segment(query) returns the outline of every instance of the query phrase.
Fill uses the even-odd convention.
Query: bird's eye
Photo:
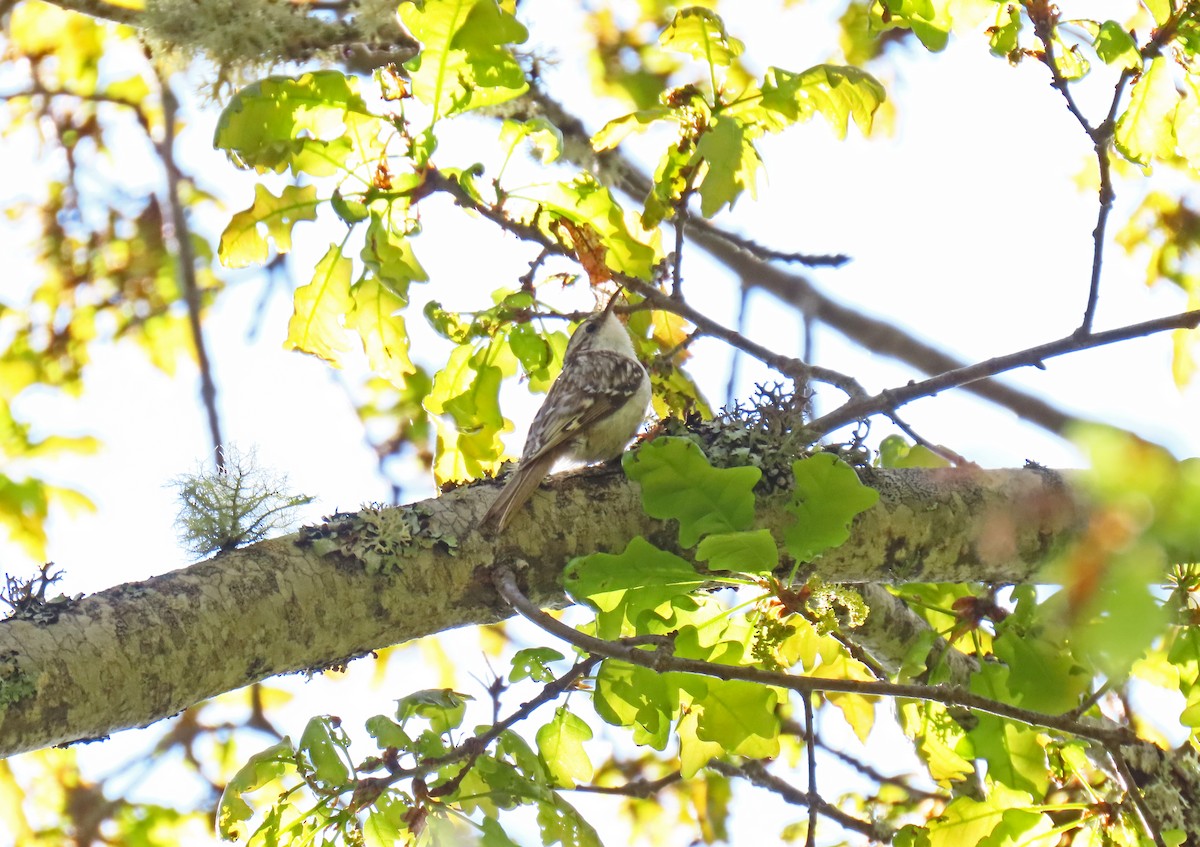
[[[597,328],[597,323],[590,323],[585,327],[585,331],[589,333],[594,333]]]

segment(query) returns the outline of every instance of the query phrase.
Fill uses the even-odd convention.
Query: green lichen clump
[[[243,454],[231,448],[223,468],[215,470],[203,469],[193,474],[181,475],[172,481],[178,492],[181,503],[176,522],[181,542],[195,556],[202,557],[218,552],[225,552],[265,539],[274,531],[288,528],[296,511],[313,500],[309,495],[287,493],[287,476],[272,473],[258,465],[254,453]]]
[[[381,505],[371,505],[355,513],[339,513],[327,518],[325,524],[302,527],[297,544],[310,547],[323,556],[334,554],[358,562],[368,574],[386,574],[399,569],[401,560],[422,551],[436,548],[451,555],[457,553],[458,539],[453,533],[443,532],[430,526],[428,511],[420,506],[385,507]]]
[[[231,82],[285,62],[303,61],[328,53],[348,53],[357,48],[385,49],[413,44],[400,26],[395,13],[396,3],[379,0],[363,0],[353,6],[353,16],[336,18],[314,14],[304,4],[278,0],[206,0],[201,4],[188,0],[149,0],[141,19],[144,24],[144,38],[156,53],[181,55],[190,58],[200,55],[217,65],[221,82]],[[410,54],[395,57],[399,62]]]
[[[792,461],[807,454],[812,442],[803,429],[803,412],[807,403],[806,397],[777,385],[759,385],[755,395],[747,402],[721,411],[716,417],[707,420],[694,416],[684,420],[669,418],[662,422],[662,435],[689,437],[699,445],[714,467],[733,467],[752,466],[762,471],[762,476],[756,488],[760,493],[790,489],[793,484]]]
[[[0,654],[0,711],[10,705],[32,696],[36,692],[36,687],[33,681],[20,667],[16,658],[16,654],[11,652],[6,654]]]

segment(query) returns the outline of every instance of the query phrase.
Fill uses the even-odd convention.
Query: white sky
[[[759,184],[759,203],[746,196],[720,223],[777,249],[849,253],[854,260],[841,270],[812,271],[822,290],[973,361],[1061,337],[1077,327],[1086,297],[1095,213],[1095,194],[1078,192],[1074,177],[1094,165],[1088,141],[1051,87],[1045,69],[1029,61],[1015,69],[990,55],[982,36],[959,39],[937,57],[910,46],[896,78],[883,80],[898,112],[894,136],[838,142],[818,120],[761,143],[768,178]],[[177,505],[167,480],[195,468],[210,453],[194,368],[185,365],[173,379],[151,368],[133,346],[97,347],[81,400],[30,391],[15,407],[43,433],[94,434],[106,445],[97,456],[53,460],[30,468],[56,484],[78,487],[100,506],[95,515],[52,515],[50,558],[66,569],[65,593],[89,592],[187,565],[172,526]],[[262,464],[288,474],[295,488],[318,497],[303,519],[390,497],[337,376],[316,359],[280,349],[291,304],[279,293],[270,299],[257,341],[245,343],[263,283],[255,273],[237,274],[206,325],[226,439],[256,449]],[[1169,335],[1052,360],[1047,371],[1024,371],[1004,378],[1071,411],[1132,429],[1184,455],[1200,455],[1200,389],[1177,390],[1171,381]],[[515,281],[537,251],[500,238],[442,203],[422,210],[425,231],[414,246],[435,284],[413,290],[414,357],[434,363],[440,350],[418,311],[427,296],[464,309],[486,303],[489,290]],[[921,433],[986,466],[1018,466],[1028,458],[1050,466],[1081,464],[1073,448],[984,402],[955,392],[908,406],[903,416]],[[836,37],[821,4],[805,4],[776,25],[776,3],[731,4],[726,23],[761,69],[772,63],[796,71],[825,60]],[[387,691],[360,696],[358,687],[326,679],[281,682],[303,694],[286,713],[284,730],[297,736],[309,714],[340,713],[350,726],[390,707],[389,697],[441,683],[421,661],[406,661]],[[1144,288],[1145,258],[1108,246],[1097,326],[1098,330],[1183,310],[1181,294]],[[211,147],[213,112],[192,115],[181,141],[183,162],[234,211],[248,206],[253,178],[235,171]],[[853,374],[870,390],[902,384],[920,374],[852,347],[827,330],[817,336],[817,363]],[[702,310],[730,325],[735,322],[736,282],[696,250],[683,260],[687,292]],[[800,353],[799,322],[765,294],[752,298],[749,333],[787,353]],[[21,138],[6,138],[0,164],[0,196],[5,202],[43,180]],[[588,93],[578,80],[581,53],[565,24],[553,34],[558,65],[548,72],[552,94]],[[718,344],[697,342],[694,374],[715,405],[723,403],[729,356]],[[162,725],[80,750],[89,766],[106,773],[119,756],[146,750]],[[291,265],[299,285],[339,231],[301,224]],[[443,143],[436,160],[443,165],[468,165],[487,124],[469,123]],[[1109,234],[1118,232],[1139,199],[1142,180],[1119,180]],[[512,450],[518,450],[536,402],[518,401],[514,391]],[[568,15],[562,3],[526,3],[527,19]],[[0,546],[5,570],[23,572],[33,564],[9,546]],[[740,397],[768,372],[743,359]],[[474,634],[450,634],[456,655],[479,655]],[[1091,1],[1087,13],[1122,17],[1130,4]],[[406,500],[431,495],[428,480],[405,479]],[[1085,111],[1100,115],[1108,103],[1080,92]],[[593,128],[619,113],[611,102],[606,113],[588,116]],[[359,662],[350,676],[360,681],[370,676],[369,663]],[[199,222],[207,235],[219,232],[223,218]],[[743,813],[739,826],[750,835],[756,819]],[[581,808],[611,808],[582,798]],[[469,671],[483,675],[483,662],[470,662]],[[1111,87],[1104,77],[1097,87],[1105,98]],[[3,239],[12,252],[19,232]]]

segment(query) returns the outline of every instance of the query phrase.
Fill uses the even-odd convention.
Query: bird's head
[[[635,350],[627,330],[617,317],[613,307],[621,293],[619,290],[609,301],[603,310],[593,314],[577,327],[569,342],[564,355],[566,361],[583,352],[610,351],[636,358]]]

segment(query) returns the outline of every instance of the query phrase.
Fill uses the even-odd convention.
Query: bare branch
[[[886,321],[839,303],[817,290],[807,278],[781,269],[759,258],[753,251],[738,243],[739,239],[701,218],[692,218],[688,230],[690,238],[712,256],[740,276],[745,288],[761,288],[876,354],[895,358],[931,375],[965,367],[964,363]],[[499,115],[521,117],[545,116],[564,133],[564,158],[605,175],[606,180],[634,198],[644,197],[650,190],[650,180],[629,160],[613,149],[598,154],[590,146],[590,136],[581,120],[536,87],[526,97],[506,104],[494,111]],[[1018,416],[1059,435],[1078,420],[1037,397],[987,379],[965,389],[1014,412]]]
[[[1175,329],[1193,329],[1200,325],[1200,310],[1194,310],[1081,337],[1075,334],[1044,344],[943,373],[929,379],[888,390],[861,400],[851,400],[839,408],[811,422],[810,429],[817,437],[874,414],[890,412],[916,399],[932,396],[945,390],[962,386],[1018,368],[1031,366],[1042,368],[1046,359]]]
[[[693,673],[728,680],[740,680],[781,687],[806,696],[819,691],[922,700],[958,706],[995,715],[1029,725],[1052,729],[1105,744],[1130,744],[1137,737],[1130,729],[1100,720],[1080,720],[1028,710],[979,696],[959,686],[928,685],[811,677],[768,671],[752,666],[723,665],[700,660],[678,658],[660,648],[650,651],[593,637],[567,626],[536,607],[519,588],[512,570],[502,564],[493,571],[494,585],[502,597],[519,614],[553,635],[591,654],[616,659],[661,672]]]
[[[171,212],[171,230],[178,258],[178,267],[187,310],[189,327],[196,354],[201,383],[201,397],[204,407],[217,470],[225,471],[225,445],[222,435],[218,410],[216,386],[204,338],[201,318],[202,302],[196,272],[196,265],[184,203],[180,195],[181,174],[174,157],[177,119],[179,104],[166,78],[158,75],[164,118],[164,134],[158,150],[166,172],[168,205]]]
[[[614,786],[592,785],[576,785],[571,790],[587,793],[626,796],[645,799],[653,796],[664,788],[681,780],[683,776],[678,770],[657,780],[633,780],[621,785]]]
[[[141,9],[127,7],[99,0],[49,0],[55,5],[66,10],[73,11],[92,17],[117,23],[136,27],[140,25],[143,13]]]
[[[729,777],[743,777],[753,784],[772,791],[791,804],[809,807],[811,815],[819,814],[829,818],[848,830],[858,832],[878,842],[889,843],[895,832],[883,822],[873,823],[856,818],[842,811],[811,791],[802,792],[782,779],[770,773],[760,761],[748,761],[739,766],[713,759],[708,766]],[[814,819],[810,817],[809,827],[810,841],[814,836],[815,830]]]
[[[1131,798],[1138,818],[1145,832],[1154,842],[1157,847],[1166,847],[1166,843],[1161,834],[1160,829],[1143,796],[1140,787],[1131,771],[1119,746],[1114,744],[1106,744],[1105,746],[1124,785],[1127,795]]]
[[[1087,301],[1082,321],[1076,332],[1083,337],[1091,333],[1098,300],[1106,227],[1115,197],[1111,176],[1110,146],[1113,132],[1115,116],[1126,84],[1134,74],[1128,67],[1122,71],[1115,86],[1107,116],[1099,125],[1093,126],[1079,108],[1070,89],[1070,81],[1063,76],[1055,58],[1054,31],[1058,24],[1058,11],[1048,5],[1027,5],[1034,27],[1035,34],[1044,47],[1040,57],[1051,73],[1053,87],[1061,93],[1068,109],[1092,142],[1097,160],[1099,180],[1097,223],[1093,231],[1093,254]]]
[[[828,368],[810,365],[792,357],[782,355],[718,323],[692,307],[682,299],[666,294],[643,280],[623,274],[613,274],[624,286],[643,296],[651,307],[675,314],[692,323],[702,334],[722,340],[756,358],[799,382],[814,380],[835,386],[851,397],[865,397],[866,391],[851,377]],[[545,251],[558,255],[572,256],[568,250],[534,226],[511,220],[502,209],[477,202],[455,179],[432,169],[426,176],[428,190],[447,192],[461,206],[476,212],[514,235],[539,245]]]

